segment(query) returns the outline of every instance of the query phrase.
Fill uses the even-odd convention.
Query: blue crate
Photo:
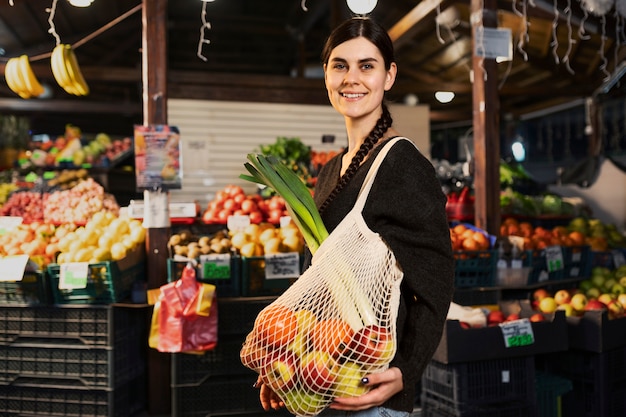
[[[455,288],[482,287],[490,287],[495,285],[497,270],[498,252],[495,250],[488,250],[484,251],[458,251],[454,253],[455,263]]]

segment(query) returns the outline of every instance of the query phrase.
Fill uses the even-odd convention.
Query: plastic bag
[[[149,346],[161,352],[175,353],[180,352],[195,353],[213,349],[216,347],[218,339],[218,321],[217,300],[214,285],[201,283],[196,280],[196,269],[191,265],[187,265],[184,269],[181,279],[165,285],[160,288],[160,295],[154,306],[149,342]]]
[[[369,389],[360,383],[365,374],[386,370],[396,351],[396,321],[400,295],[400,285],[403,274],[398,266],[393,253],[379,235],[368,228],[361,214],[379,165],[393,143],[389,143],[378,155],[368,174],[354,208],[321,245],[314,255],[310,266],[291,287],[258,314],[252,331],[248,335],[240,353],[242,363],[259,374],[261,378],[283,401],[290,412],[299,416],[316,415],[329,405],[333,398],[362,395]]]

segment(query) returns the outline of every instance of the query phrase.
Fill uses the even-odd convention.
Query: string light
[[[377,5],[377,0],[347,0],[347,4],[350,10],[356,14],[363,15],[370,13]]]
[[[93,2],[95,0],[68,0],[68,2],[72,5],[76,7],[86,7],[90,6]]]
[[[446,91],[439,91],[435,92],[435,97],[439,102],[444,104],[447,103],[451,102],[454,98],[455,97],[455,93],[454,92]]]

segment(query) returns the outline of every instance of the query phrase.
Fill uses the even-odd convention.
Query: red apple
[[[489,326],[494,325],[496,325],[505,321],[505,316],[503,312],[499,310],[493,310],[495,311],[490,311],[487,316],[487,323]]]
[[[571,295],[569,291],[564,289],[561,289],[556,292],[554,296],[554,299],[558,305],[568,304],[571,300]]]
[[[462,328],[465,329],[470,329],[471,327],[472,326],[468,323],[463,321],[460,321],[459,323]]]
[[[375,325],[371,325],[365,327],[354,334],[348,345],[352,360],[359,363],[376,364],[388,363],[392,359],[395,352],[395,341],[388,329]]]
[[[587,311],[596,310],[606,310],[607,306],[601,302],[596,299],[589,299],[584,309]]]
[[[608,306],[608,304],[612,301],[616,299],[616,298],[613,294],[607,293],[603,293],[596,299],[599,301],[604,304]]]
[[[621,303],[620,303],[616,300],[612,300],[607,304],[607,308],[609,313],[609,318],[613,319],[623,317],[624,315],[624,308]]]
[[[336,365],[336,361],[329,353],[321,351],[313,351],[303,355],[300,359],[300,375],[301,383],[310,391],[316,393],[324,393],[334,385],[336,377],[332,371]]]
[[[290,351],[275,354],[273,358],[269,358],[262,370],[261,377],[275,392],[285,391],[294,387],[298,377],[298,370],[294,355]]]
[[[517,313],[512,313],[505,317],[505,322],[509,322],[511,321],[518,320],[521,318],[519,314]]]
[[[536,289],[533,293],[533,300],[538,302],[542,299],[551,295],[550,294],[545,288],[538,288],[540,289]]]
[[[539,322],[546,321],[546,320],[545,316],[541,313],[536,313],[532,315],[531,315],[529,319],[532,322]]]

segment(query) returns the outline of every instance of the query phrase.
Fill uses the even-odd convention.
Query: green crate
[[[494,250],[488,250],[484,251],[458,251],[454,253],[455,261],[455,288],[481,287],[490,287],[495,285],[497,270],[498,251]]]
[[[107,304],[119,302],[130,298],[133,284],[139,281],[145,281],[145,262],[142,260],[123,269],[120,266],[119,261],[111,261],[89,264],[89,270],[86,287],[79,289],[59,289],[60,273],[60,264],[49,264],[48,269],[54,304]]]
[[[287,288],[293,284],[298,277],[273,279],[266,278],[266,261],[265,257],[242,257],[241,278],[241,295],[245,297],[266,296],[273,296],[282,294]],[[300,272],[302,269],[303,261],[303,257],[301,254],[299,258],[300,266]]]
[[[230,269],[228,276],[217,278],[203,278],[203,271],[200,270],[201,266],[196,267],[196,277],[197,281],[210,284],[215,285],[218,298],[219,297],[237,297],[241,295],[240,289],[241,273],[241,258],[237,256],[231,256]],[[184,269],[188,262],[186,261],[179,261],[171,258],[167,260],[168,268],[168,282],[172,282],[181,278]]]
[[[48,277],[44,271],[25,271],[21,281],[0,281],[0,304],[8,305],[15,304],[25,304],[32,305],[39,304],[43,305],[51,303],[52,299]]]

